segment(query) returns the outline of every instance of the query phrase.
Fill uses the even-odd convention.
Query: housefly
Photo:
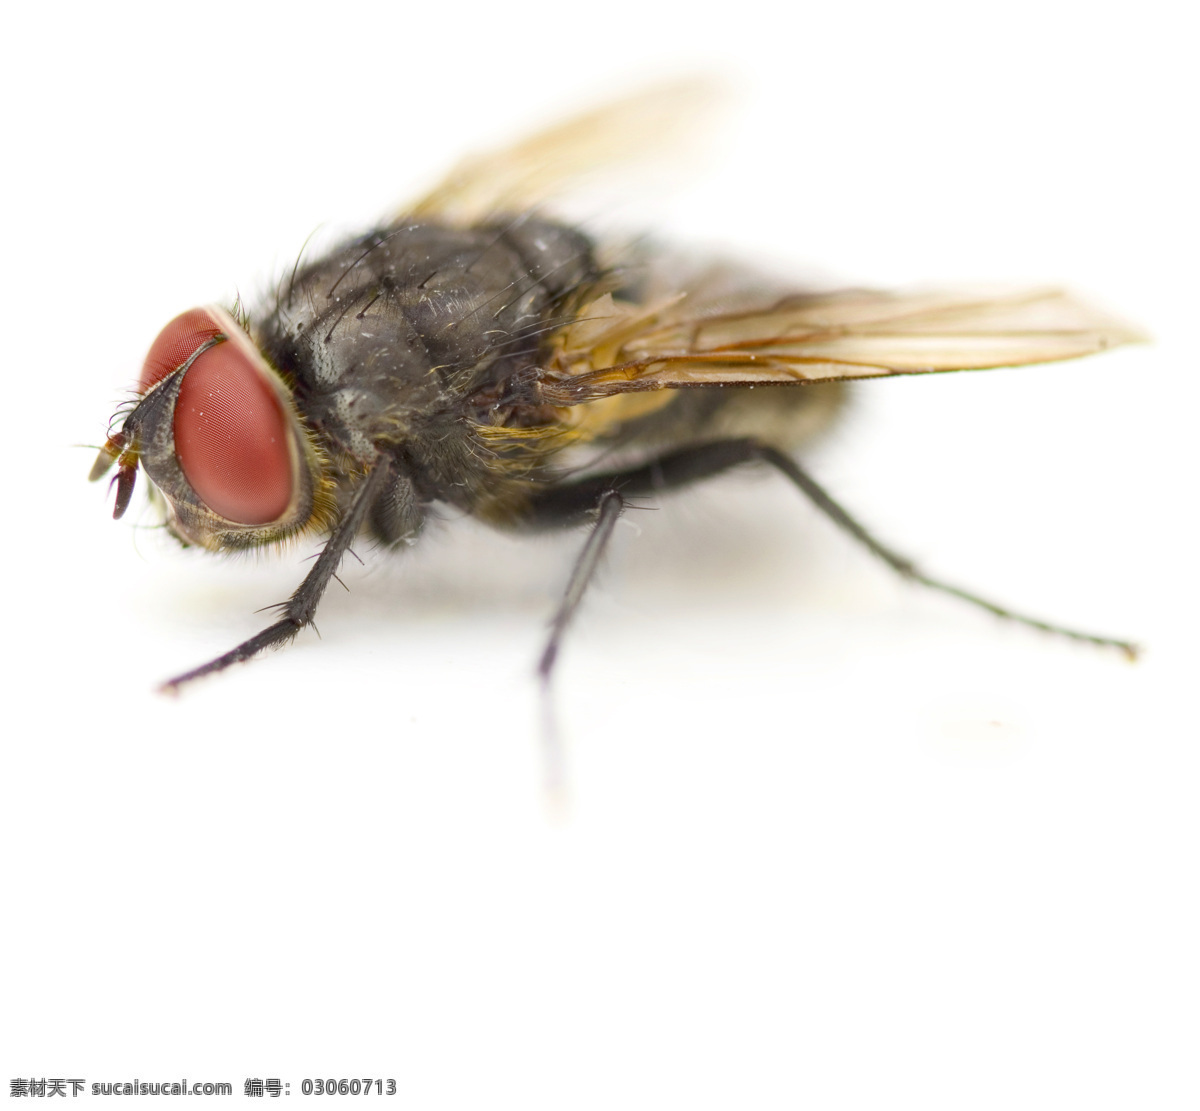
[[[422,201],[313,262],[299,262],[260,311],[249,316],[210,305],[178,315],[153,341],[138,380],[137,398],[98,454],[92,480],[117,467],[115,517],[125,513],[140,468],[161,497],[167,529],[182,542],[223,553],[276,544],[313,532],[327,537],[312,568],[266,629],[223,655],[168,681],[171,690],[290,640],[313,620],[319,601],[355,539],[365,532],[392,549],[411,544],[438,506],[450,507],[500,528],[530,530],[590,525],[538,668],[548,681],[561,641],[626,506],[750,463],[771,467],[900,575],[1024,624],[1133,653],[1132,645],[1035,620],[928,576],[872,535],[816,482],[794,455],[839,416],[848,379],[1025,365],[1074,358],[1139,338],[1130,328],[1057,290],[1036,290],[987,296],[962,293],[805,292],[728,265],[703,266],[649,246],[616,248],[546,214],[542,203],[587,168],[654,137],[656,115],[675,111],[677,98],[659,94],[617,104],[460,167]]]

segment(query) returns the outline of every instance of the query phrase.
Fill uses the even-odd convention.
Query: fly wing
[[[764,309],[724,313],[688,310],[686,296],[654,308],[623,306],[608,296],[580,314],[580,321],[564,331],[543,384],[543,399],[552,404],[570,406],[624,393],[688,387],[786,384],[1027,365],[1074,358],[1145,338],[1132,327],[1062,291],[1050,289],[1001,294],[940,293],[890,294],[859,290],[786,297]]]
[[[650,157],[676,146],[671,137],[699,123],[718,100],[718,89],[698,78],[652,88],[548,128],[512,146],[464,160],[425,197],[403,210],[397,218],[435,219],[459,225],[477,223],[500,214],[523,213],[544,203],[595,171]]]

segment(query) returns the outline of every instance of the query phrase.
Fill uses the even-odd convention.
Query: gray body
[[[529,500],[559,477],[545,438],[481,436],[480,429],[552,429],[562,416],[539,398],[540,373],[553,332],[572,321],[579,308],[607,289],[631,301],[652,295],[659,282],[641,265],[616,274],[599,263],[595,245],[582,233],[552,222],[530,218],[467,228],[417,222],[374,232],[295,272],[272,311],[255,330],[255,341],[288,381],[301,416],[331,461],[339,503],[344,505],[357,477],[386,454],[395,476],[368,512],[369,529],[387,544],[415,539],[432,502],[447,503],[497,525],[546,524],[525,513]],[[709,440],[749,436],[790,449],[826,423],[843,396],[838,386],[791,389],[725,389],[674,391],[655,412],[606,431],[605,459],[626,459]],[[714,303],[728,308],[731,293],[725,288]]]
[[[299,412],[333,462],[339,487],[386,452],[395,459],[396,482],[380,498],[370,514],[371,529],[386,543],[412,538],[419,530],[427,504],[438,500],[484,516],[499,516],[514,497],[501,468],[472,431],[478,424],[536,419],[536,370],[547,330],[581,290],[592,287],[601,276],[589,239],[557,224],[529,219],[504,227],[449,228],[429,223],[376,231],[298,272],[254,337],[268,358],[289,380]]]

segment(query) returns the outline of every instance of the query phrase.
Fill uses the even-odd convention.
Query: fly
[[[538,672],[548,682],[563,638],[627,505],[752,463],[772,469],[901,576],[1027,626],[1135,654],[1132,644],[1039,621],[929,576],[873,535],[827,493],[795,456],[838,419],[847,380],[1032,364],[1080,357],[1141,338],[1133,329],[1056,289],[983,296],[962,293],[805,292],[782,287],[745,268],[701,265],[650,247],[618,249],[544,213],[540,204],[591,163],[649,133],[655,112],[674,111],[672,96],[626,101],[460,167],[427,197],[375,230],[295,268],[264,307],[250,317],[215,306],[192,309],[169,322],[150,347],[138,382],[138,399],[99,453],[92,480],[117,467],[115,518],[127,509],[139,469],[162,496],[168,531],[185,543],[224,553],[277,544],[311,533],[327,537],[311,570],[266,629],[223,655],[166,682],[170,691],[289,641],[312,622],[321,598],[354,540],[365,532],[392,549],[413,543],[437,506],[448,506],[505,530],[591,527],[552,624]]]

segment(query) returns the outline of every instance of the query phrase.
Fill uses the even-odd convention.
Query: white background
[[[416,1107],[1196,1107],[1200,999],[1194,529],[1197,261],[1194,33],[1167,3],[844,4],[569,5],[62,5],[8,18],[4,72],[6,457],[5,619],[0,1070],[12,1076],[233,1081],[317,1077],[396,1077],[396,1105]],[[1055,620],[1133,637],[1148,646],[1141,664],[1020,630],[896,582],[775,479],[741,475],[635,515],[564,651],[556,705],[569,763],[567,805],[546,804],[534,659],[580,538],[509,539],[451,520],[407,559],[350,563],[320,611],[321,634],[168,700],[153,685],[249,636],[302,576],[311,545],[276,559],[226,561],[174,548],[83,481],[108,419],[162,323],[188,306],[266,289],[315,227],[363,227],[466,153],[656,79],[712,69],[741,93],[704,166],[664,190],[633,183],[618,220],[804,276],[895,287],[993,280],[1071,285],[1152,331],[1156,344],[1057,367],[865,384],[855,413],[810,464],[848,507],[931,570]]]

